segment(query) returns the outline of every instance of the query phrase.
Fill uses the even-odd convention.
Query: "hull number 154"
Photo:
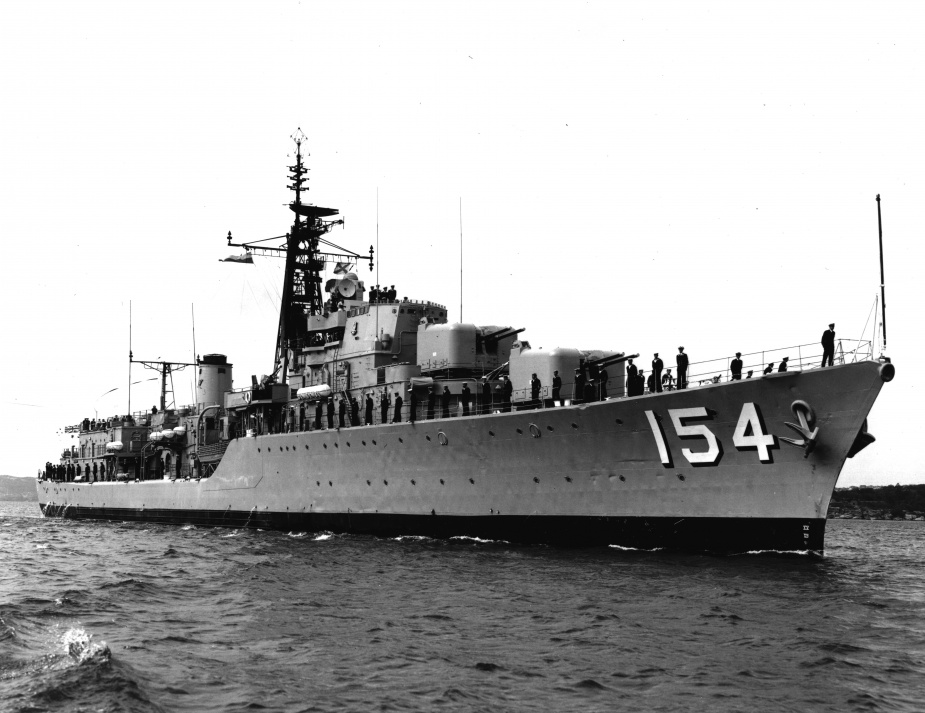
[[[669,409],[668,414],[675,432],[680,439],[705,439],[708,449],[695,451],[688,448],[682,448],[681,453],[692,466],[709,466],[718,464],[723,454],[722,445],[705,423],[687,423],[693,421],[708,419],[710,415],[705,407]],[[745,402],[743,406],[732,438],[733,444],[737,450],[755,450],[761,463],[773,463],[771,449],[777,447],[776,437],[767,433],[758,407],[753,402]],[[661,421],[654,411],[649,410],[645,413],[654,436],[662,464],[668,467],[674,467],[671,454],[667,446]]]

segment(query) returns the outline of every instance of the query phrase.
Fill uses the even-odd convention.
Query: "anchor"
[[[785,421],[785,425],[795,431],[801,438],[795,439],[780,436],[780,440],[804,449],[804,459],[816,448],[819,428],[815,426],[815,413],[811,406],[804,401],[798,400],[792,403],[791,409],[795,417],[799,420],[799,425]]]

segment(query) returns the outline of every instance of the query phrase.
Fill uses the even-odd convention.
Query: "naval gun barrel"
[[[515,329],[511,327],[508,327],[484,336],[483,339],[488,340],[494,340],[498,341],[506,338],[515,336],[526,330],[526,328]]]
[[[630,359],[634,359],[639,357],[639,353],[627,355],[621,352],[607,357],[602,357],[598,359],[589,361],[588,364],[592,364],[600,368],[623,362]]]
[[[508,367],[509,363],[510,362],[506,362],[502,365],[480,378],[484,381],[492,380],[496,378],[500,373]]]

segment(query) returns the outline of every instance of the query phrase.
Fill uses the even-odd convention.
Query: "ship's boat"
[[[647,390],[631,365],[637,355],[615,350],[533,349],[518,326],[448,322],[446,306],[427,300],[399,298],[393,287],[368,287],[352,268],[374,257],[346,251],[323,238],[340,220],[337,210],[302,203],[306,172],[298,140],[296,161],[291,170],[294,222],[282,245],[238,244],[249,257],[278,253],[286,262],[273,373],[236,387],[226,355],[207,354],[193,364],[145,362],[161,370],[163,385],[170,370],[190,365],[197,370],[196,404],[175,409],[162,397],[159,411],[78,423],[79,443],[37,481],[39,499],[44,515],[382,535],[467,536],[516,542],[742,552],[752,550],[823,551],[827,507],[845,461],[873,442],[865,420],[883,384],[893,378],[896,369],[886,358],[875,359],[871,342],[840,341],[834,365],[819,369],[819,346],[801,348],[787,370],[761,374],[764,354],[690,365],[681,383],[657,374]],[[326,281],[321,276],[330,263],[335,277]]]

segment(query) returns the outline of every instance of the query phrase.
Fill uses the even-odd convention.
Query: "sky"
[[[882,195],[888,344],[898,377],[884,387],[868,421],[877,442],[846,464],[839,486],[925,482],[925,468],[906,454],[921,424],[914,357],[925,352],[920,325],[925,141],[924,5],[903,3],[338,2],[7,2],[0,7],[0,124],[2,211],[0,398],[0,473],[31,476],[69,442],[63,428],[84,418],[147,409],[159,399],[155,373],[127,363],[130,343],[135,358],[192,362],[194,354],[223,353],[232,361],[237,386],[272,370],[282,266],[276,258],[257,258],[253,267],[218,262],[238,250],[225,243],[282,236],[291,224],[287,173],[297,128],[306,135],[310,203],[339,209],[346,222],[328,237],[361,253],[378,244],[375,273],[359,267],[365,283],[395,284],[398,294],[447,304],[450,320],[521,327],[532,347],[576,347],[672,356],[683,343],[693,362],[796,345],[816,345],[829,321],[840,339],[881,339],[871,314],[880,291],[876,194]],[[174,376],[176,402],[193,402],[189,369]]]

